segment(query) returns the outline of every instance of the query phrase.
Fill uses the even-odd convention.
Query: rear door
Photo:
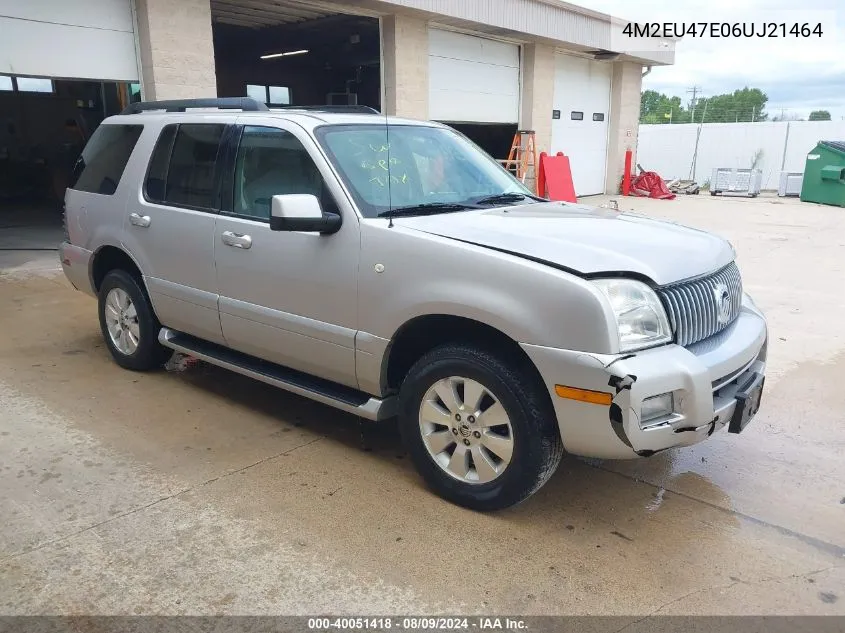
[[[222,119],[209,118],[199,122],[172,123],[164,126],[155,140],[153,149],[144,154],[151,157],[136,196],[128,201],[124,226],[125,245],[142,270],[156,314],[163,325],[218,343],[224,343],[217,308],[218,298],[214,268],[214,232],[219,203],[220,148],[227,126]]]
[[[355,388],[355,343],[357,308],[357,283],[360,242],[358,220],[314,142],[298,125],[276,119],[241,117],[244,124],[225,171],[231,177],[224,188],[221,213],[218,217],[214,245],[221,325],[228,345],[234,349]],[[271,197],[280,194],[314,194],[320,199],[324,210],[341,213],[344,222],[336,234],[272,231],[269,225]]]

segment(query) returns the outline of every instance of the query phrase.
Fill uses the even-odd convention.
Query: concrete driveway
[[[569,457],[546,487],[519,508],[485,516],[450,505],[424,489],[390,425],[367,426],[363,439],[355,418],[215,368],[202,365],[184,372],[130,373],[113,364],[100,338],[94,302],[69,287],[55,267],[34,256],[0,278],[0,614],[286,614],[343,613],[678,614],[845,614],[845,295],[845,210],[771,198],[740,200],[701,196],[666,202],[620,199],[621,206],[720,233],[736,245],[747,288],[771,319],[770,373],[760,415],[740,437],[722,433],[700,446],[633,462],[588,462]]]

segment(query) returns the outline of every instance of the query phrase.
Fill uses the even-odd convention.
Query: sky
[[[575,0],[581,6],[637,22],[772,22],[822,24],[823,36],[807,38],[685,38],[677,42],[675,65],[655,68],[644,80],[643,87],[679,97],[686,106],[691,95],[686,92],[695,85],[701,88],[700,96],[721,94],[745,87],[760,88],[769,96],[767,111],[770,117],[781,113],[806,118],[813,109],[829,110],[834,120],[845,120],[845,0],[659,0]]]

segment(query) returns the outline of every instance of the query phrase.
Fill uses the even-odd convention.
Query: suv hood
[[[499,250],[541,261],[586,275],[626,272],[646,276],[659,286],[708,273],[727,265],[734,259],[733,249],[727,241],[712,234],[672,223],[607,209],[562,203],[539,203],[502,208],[395,219],[396,224],[416,230]]]

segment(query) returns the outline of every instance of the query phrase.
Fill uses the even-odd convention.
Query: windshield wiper
[[[390,210],[378,213],[378,217],[403,217],[423,215],[432,215],[440,213],[446,213],[476,208],[474,205],[454,203],[433,202],[394,208]]]
[[[523,200],[528,199],[535,201],[544,201],[543,199],[533,195],[514,192],[509,192],[488,196],[474,201],[475,203],[480,205],[497,204],[507,204],[513,202],[519,202]]]

